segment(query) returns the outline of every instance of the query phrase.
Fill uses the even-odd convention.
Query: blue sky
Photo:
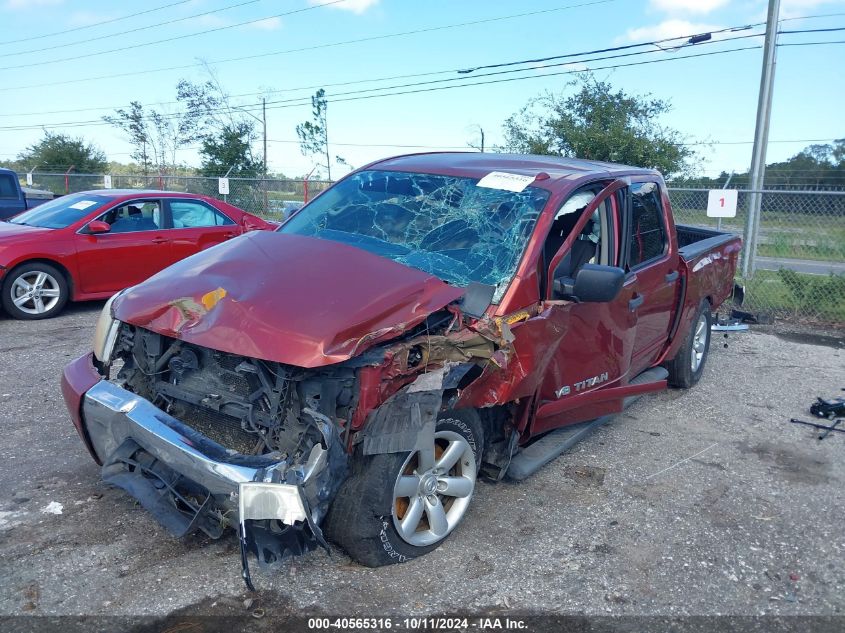
[[[517,77],[521,80],[471,87],[347,101],[337,93],[460,77],[467,83],[487,70],[463,76],[452,73],[361,83],[365,80],[428,73],[593,50],[765,21],[767,0],[341,0],[323,7],[332,0],[161,0],[127,3],[86,0],[0,0],[0,159],[9,159],[42,136],[38,125],[91,139],[113,160],[126,162],[131,149],[119,131],[98,122],[101,116],[136,99],[174,113],[175,85],[180,78],[203,81],[209,65],[237,104],[252,108],[263,91],[268,101],[269,168],[296,176],[310,171],[313,162],[299,153],[294,126],[310,117],[309,103],[275,103],[310,96],[318,86],[327,86],[331,149],[355,167],[387,155],[438,148],[458,150],[478,141],[478,128],[484,129],[488,146],[502,141],[502,122],[538,93],[563,90],[571,76],[551,74],[644,60],[670,60],[665,62],[596,71],[597,76],[624,90],[671,100],[674,109],[662,122],[681,131],[693,143],[724,142],[698,145],[701,173],[746,169],[750,161],[763,48],[682,60],[682,56],[762,45],[760,37],[700,45],[673,52],[657,50],[636,57],[552,67],[536,64],[530,70],[491,78]],[[768,161],[786,159],[808,144],[801,139],[827,140],[844,137],[845,45],[779,47]],[[845,0],[781,0],[782,30],[845,27]],[[780,35],[780,43],[844,40],[844,32]],[[181,150],[179,159],[189,164],[199,163],[195,150]],[[758,28],[717,37],[734,37],[762,31]],[[115,19],[146,10],[144,15]]]

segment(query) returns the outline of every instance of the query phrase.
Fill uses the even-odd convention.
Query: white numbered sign
[[[218,178],[218,190],[220,195],[229,195],[229,178]]]
[[[107,189],[111,189],[112,187],[112,179],[111,175],[104,175],[104,188]]]
[[[736,217],[737,201],[738,191],[734,189],[720,189],[718,190],[710,190],[708,198],[707,217]]]

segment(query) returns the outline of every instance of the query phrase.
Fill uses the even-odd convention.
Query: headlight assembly
[[[111,360],[111,356],[116,340],[120,325],[120,321],[113,318],[112,313],[112,305],[115,299],[121,293],[117,293],[110,298],[105,304],[97,322],[94,335],[93,348],[93,353],[97,360],[104,364],[108,364]]]

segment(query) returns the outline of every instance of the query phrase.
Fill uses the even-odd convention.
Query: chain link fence
[[[749,274],[743,279],[741,259],[737,279],[746,285],[746,300],[744,308],[749,311],[792,321],[845,324],[845,191],[798,191],[788,190],[738,191],[737,217],[720,219],[707,217],[708,189],[669,188],[676,223],[726,230],[743,237],[744,247],[753,249]],[[745,240],[749,203],[753,193],[761,194],[760,218],[756,244],[750,244]]]
[[[795,321],[845,325],[845,191],[833,191],[768,189],[760,192],[762,197],[759,229],[752,259],[752,273],[743,279],[740,265],[737,279],[746,286],[745,309],[756,314]],[[166,176],[111,175],[111,187],[117,189],[152,189],[196,193],[221,198],[247,211],[268,219],[281,220],[304,201],[327,188],[331,182],[288,179],[259,179],[229,178],[229,195],[218,194],[218,178],[170,175]],[[749,200],[754,192],[739,189],[736,217],[719,219],[707,217],[708,189],[680,188],[669,185],[676,223],[729,231],[744,237],[744,248],[752,248],[745,239]],[[61,194],[105,188],[105,177],[101,175],[34,173],[32,186]]]
[[[317,180],[245,178],[228,178],[229,195],[219,195],[218,178],[170,175],[111,175],[111,189],[148,189],[194,193],[222,199],[244,210],[268,219],[280,220],[287,216],[293,208],[297,208],[307,198],[312,198],[329,186],[330,182]],[[50,174],[37,172],[32,175],[34,188],[48,190],[58,195],[86,191],[106,189],[106,176],[83,174]]]

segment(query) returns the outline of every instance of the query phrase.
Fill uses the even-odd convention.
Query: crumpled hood
[[[430,275],[347,245],[309,237],[260,231],[249,233],[177,263],[120,295],[112,305],[117,319],[207,348],[303,367],[316,367],[340,362],[358,354],[375,343],[391,338],[421,322],[426,316],[462,296],[465,292]]]

